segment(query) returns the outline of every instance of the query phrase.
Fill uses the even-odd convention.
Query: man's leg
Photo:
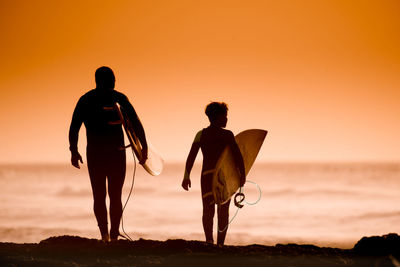
[[[218,229],[217,244],[222,246],[224,243],[226,235],[228,229],[229,217],[229,211],[230,199],[228,202],[222,205],[218,205],[217,211],[218,215]]]
[[[110,201],[110,217],[111,223],[110,236],[111,240],[116,240],[119,235],[119,230],[120,222],[122,214],[122,204],[121,200],[122,190],[125,178],[126,170],[126,162],[125,151],[118,151],[112,158],[110,163],[112,163],[109,169],[108,174],[108,190]]]
[[[106,199],[106,176],[102,168],[98,162],[96,162],[96,158],[90,157],[88,153],[88,158],[87,160],[88,164],[88,168],[91,184],[93,196],[94,204],[93,206],[95,215],[103,240],[107,242],[108,236],[107,216]]]

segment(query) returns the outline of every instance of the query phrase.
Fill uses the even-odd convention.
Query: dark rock
[[[379,236],[364,237],[359,241],[356,244],[353,249],[356,254],[360,255],[381,256],[394,254],[399,255],[400,253],[400,236],[391,232],[390,234]]]

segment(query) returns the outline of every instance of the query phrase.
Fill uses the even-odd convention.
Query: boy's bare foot
[[[106,243],[110,241],[110,238],[108,233],[104,234],[103,233],[101,239],[102,241],[102,242]]]

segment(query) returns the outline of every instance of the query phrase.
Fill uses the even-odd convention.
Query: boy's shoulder
[[[229,136],[234,136],[232,131],[227,129],[220,129],[224,132],[223,133]]]
[[[228,138],[234,137],[234,136],[233,132],[227,129],[221,128],[217,128],[217,135],[221,137],[230,137]],[[198,134],[200,133],[206,132],[210,129],[210,135],[211,134],[216,134],[215,129],[211,129],[209,127],[207,128],[205,128],[199,131]]]

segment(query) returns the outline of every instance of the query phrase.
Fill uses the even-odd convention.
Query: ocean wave
[[[365,213],[351,217],[354,219],[364,220],[367,219],[371,219],[378,218],[376,219],[393,218],[399,218],[400,220],[400,210],[398,211],[394,211],[386,212],[388,211],[380,212],[371,212]]]
[[[369,190],[361,191],[363,190],[356,190],[334,189],[328,189],[326,188],[306,190],[289,188],[277,190],[263,190],[263,194],[267,196],[274,196],[281,197],[290,195],[305,196],[322,196],[320,195],[328,196],[326,195],[335,196],[340,196],[347,197],[345,196],[358,197],[377,197],[382,198],[391,197],[390,195]]]
[[[84,197],[88,196],[93,194],[92,193],[90,189],[75,189],[68,186],[66,186],[55,193],[56,196],[63,197]]]
[[[78,229],[68,228],[52,228],[30,227],[0,227],[0,242],[5,242],[28,243],[34,243],[39,242],[44,239],[56,235],[81,235],[91,237],[97,237],[97,229],[91,230],[87,230],[83,231]]]

